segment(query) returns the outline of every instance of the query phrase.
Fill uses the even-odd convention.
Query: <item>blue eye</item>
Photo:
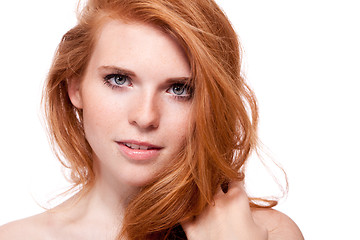
[[[104,77],[104,83],[111,87],[116,87],[127,86],[131,86],[131,80],[127,75],[119,74],[109,74]]]
[[[173,84],[168,91],[176,97],[190,98],[191,96],[191,91],[190,87],[185,84],[181,83],[175,83],[177,84]]]
[[[127,78],[125,76],[121,75],[116,75],[118,76],[114,76],[113,79],[114,83],[116,83],[118,85],[122,85],[126,82]]]
[[[185,91],[186,92],[185,86],[180,84],[176,84],[172,86],[172,90],[174,94],[178,95],[182,95]]]

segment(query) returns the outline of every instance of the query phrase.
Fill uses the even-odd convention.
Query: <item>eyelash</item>
[[[192,91],[191,87],[183,83],[175,83],[170,86],[170,88],[166,91],[168,92],[172,89],[177,86],[179,86],[186,91],[186,95],[180,95],[172,94],[173,97],[178,100],[189,100],[192,96]]]
[[[124,84],[120,85],[115,84],[117,83],[112,83],[112,82],[111,78],[112,79],[116,77],[123,78],[125,78],[126,81],[130,81],[130,85],[129,86],[133,85],[131,83],[131,78],[125,74],[109,74],[104,77],[104,84],[111,88],[112,89],[116,89],[121,88],[125,85]]]
[[[115,73],[116,74],[110,74],[105,76],[104,79],[104,84],[111,88],[112,89],[119,89],[119,90],[124,87],[125,84],[119,85],[118,85],[115,83],[111,83],[115,81],[116,80],[111,80],[116,77],[125,78],[125,81],[130,81],[129,85],[127,86],[132,86],[131,79],[128,75]],[[181,82],[177,83],[174,83],[165,91],[169,93],[175,86],[180,86],[188,93],[185,95],[177,95],[174,93],[170,94],[177,100],[181,100],[185,101],[190,99],[192,98],[192,94],[193,92],[191,87]]]

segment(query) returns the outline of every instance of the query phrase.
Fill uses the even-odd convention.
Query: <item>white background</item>
[[[360,178],[358,173],[360,158],[359,150],[360,122],[360,18],[358,1],[284,0],[263,1],[249,0],[218,0],[236,28],[245,51],[244,68],[249,82],[257,95],[260,108],[260,137],[275,160],[281,163],[288,175],[290,186],[289,196],[277,208],[292,217],[300,227],[306,239],[360,239],[358,229],[360,212],[358,207]],[[48,206],[47,201],[57,193],[61,192],[68,185],[63,179],[60,166],[51,152],[41,122],[39,107],[42,85],[48,71],[53,54],[62,35],[75,24],[75,13],[76,1],[19,0],[2,2],[0,12],[0,187],[0,225],[10,221],[32,215],[44,210],[39,206]],[[254,176],[262,183],[262,172],[255,170]]]

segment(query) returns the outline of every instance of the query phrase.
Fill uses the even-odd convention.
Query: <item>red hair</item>
[[[130,239],[153,239],[166,238],[175,233],[179,223],[199,214],[210,203],[217,188],[224,182],[244,179],[244,163],[257,145],[257,134],[258,112],[255,96],[246,83],[241,73],[241,51],[236,33],[225,15],[213,0],[89,0],[78,16],[78,24],[64,35],[59,45],[50,70],[44,90],[45,115],[53,145],[59,159],[71,171],[71,179],[75,187],[80,186],[83,192],[90,188],[95,179],[91,151],[82,127],[82,112],[71,104],[67,91],[67,80],[83,75],[91,56],[98,32],[104,22],[110,19],[120,19],[124,21],[136,21],[154,25],[176,38],[186,53],[191,66],[193,95],[193,115],[194,123],[184,146],[171,167],[167,169],[151,183],[143,187],[142,191],[129,203],[125,213],[121,235],[125,235]],[[276,201],[265,201],[267,208],[276,205]]]

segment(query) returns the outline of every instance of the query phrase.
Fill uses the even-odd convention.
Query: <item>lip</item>
[[[145,142],[136,141],[132,140],[121,140],[123,141],[118,141],[116,142],[118,145],[122,155],[131,160],[136,161],[149,161],[155,159],[163,148],[159,146]],[[132,149],[125,145],[125,143],[131,144],[135,144],[140,146],[144,146],[149,148],[151,148],[146,150],[140,149]]]

